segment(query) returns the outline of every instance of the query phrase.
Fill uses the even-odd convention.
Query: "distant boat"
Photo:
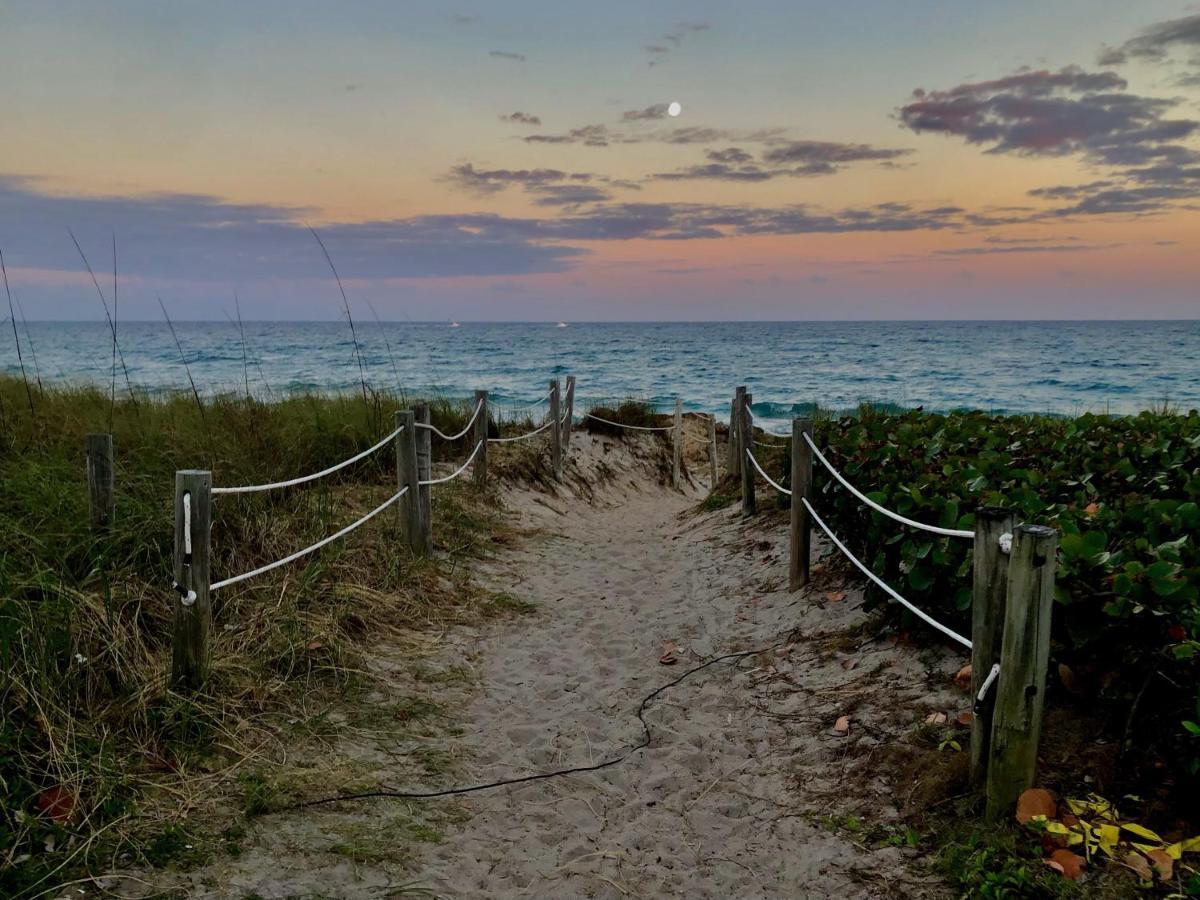
[[[452,321],[449,327],[454,328],[459,328],[461,327],[460,323],[456,321]]]
[[[561,321],[557,323],[556,327],[560,328],[564,328],[568,327],[568,324]]]

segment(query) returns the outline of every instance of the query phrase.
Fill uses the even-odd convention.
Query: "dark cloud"
[[[626,122],[633,122],[647,120],[660,120],[668,117],[668,103],[660,103],[638,110],[627,110],[622,114],[621,121]]]
[[[506,51],[492,50],[488,52],[490,57],[510,60],[522,62],[526,61],[527,57],[523,54]]]
[[[947,90],[915,91],[912,100],[898,110],[901,121],[913,131],[959,136],[969,143],[987,145],[987,152],[1042,156],[1076,155],[1092,165],[1109,168],[1111,175],[1085,184],[1051,186],[1031,191],[1031,196],[1050,201],[1068,201],[1068,205],[1033,214],[1051,216],[1150,213],[1200,194],[1200,152],[1188,143],[1200,133],[1200,121],[1168,117],[1180,100],[1128,94],[1126,81],[1114,72],[1089,72],[1072,65],[1057,71],[1022,71],[1007,78],[959,85]]]
[[[842,163],[862,161],[879,161],[892,160],[912,153],[911,149],[879,148],[864,144],[817,141],[786,141],[767,149],[763,154],[763,160],[768,163],[779,164],[826,165],[831,166]]]
[[[709,30],[711,26],[705,22],[680,22],[669,32],[660,36],[656,41],[643,46],[643,50],[652,57],[649,64],[653,66],[665,60],[667,56],[681,47],[688,36],[700,32]]]
[[[690,166],[671,172],[653,174],[652,178],[658,180],[687,180],[700,179],[755,182],[769,180],[780,173],[763,169],[756,165],[735,165],[719,162]]]
[[[458,13],[454,13],[449,17],[453,23],[457,25],[467,25],[476,21],[478,17],[474,15],[470,15]]]
[[[1085,252],[1108,249],[1113,249],[1123,245],[1116,243],[1087,245],[1071,243],[1050,244],[1038,242],[1036,243],[977,246],[948,249],[936,251],[936,256],[952,257],[1021,254]]]
[[[546,168],[515,170],[507,169],[477,169],[472,162],[453,167],[443,180],[477,193],[492,194],[502,191],[513,185],[527,186],[548,184],[569,181],[586,182],[594,177],[586,173],[568,173],[561,170]]]
[[[1179,48],[1191,49],[1200,47],[1200,15],[1192,15],[1155,24],[1145,29],[1136,36],[1117,47],[1106,47],[1100,52],[1099,59],[1101,65],[1119,65],[1132,58],[1159,61],[1166,59],[1172,49]]]
[[[539,184],[531,185],[526,188],[527,192],[534,196],[534,203],[541,206],[560,206],[565,208],[578,206],[582,204],[606,201],[612,198],[611,192],[594,184],[555,183],[557,184]]]
[[[613,138],[605,125],[588,125],[573,129],[564,134],[555,135],[545,134],[527,135],[524,140],[531,143],[566,144],[582,144],[586,146],[602,147],[607,146]]]
[[[498,117],[502,121],[520,125],[535,126],[540,126],[542,123],[540,117],[520,111],[516,111],[506,115],[503,114]]]
[[[723,150],[708,150],[705,155],[710,161],[724,163],[745,163],[750,161],[753,157],[749,152],[737,147],[730,147]]]

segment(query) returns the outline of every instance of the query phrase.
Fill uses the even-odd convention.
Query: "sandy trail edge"
[[[242,857],[215,862],[188,877],[190,895],[230,897],[391,897],[414,890],[444,897],[939,897],[947,892],[913,865],[913,852],[892,847],[873,851],[817,823],[821,815],[871,807],[873,818],[893,818],[904,799],[876,765],[876,755],[932,711],[964,704],[945,685],[964,660],[950,650],[915,651],[883,641],[830,644],[829,636],[844,635],[863,622],[860,591],[831,602],[826,592],[843,586],[820,578],[809,592],[786,593],[786,528],[746,524],[735,509],[695,513],[704,492],[692,484],[680,493],[661,486],[660,449],[651,438],[624,442],[576,435],[568,481],[551,493],[519,486],[505,496],[525,535],[485,565],[478,576],[489,588],[535,604],[537,611],[512,621],[459,630],[447,636],[443,664],[474,669],[475,683],[423,687],[451,706],[462,732],[433,739],[460,764],[454,786],[602,761],[641,740],[637,703],[652,690],[711,656],[792,642],[772,652],[709,667],[658,698],[648,712],[654,744],[613,768],[435,802],[459,815],[440,842],[352,860],[331,851],[347,834],[385,828],[409,807],[405,801],[375,800],[270,816],[256,824]],[[331,752],[396,760],[395,748],[333,747]],[[832,722],[845,712],[853,721],[850,737],[831,735]],[[675,666],[660,665],[664,640],[679,647]],[[414,787],[405,775],[382,767],[384,782]],[[397,667],[397,690],[413,691],[412,681]]]

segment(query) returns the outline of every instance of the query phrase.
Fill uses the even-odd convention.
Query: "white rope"
[[[408,484],[389,499],[366,515],[335,533],[302,550],[296,552],[282,559],[246,573],[210,585],[211,592],[255,577],[292,562],[346,535],[371,519],[401,498],[408,490]]]
[[[850,552],[846,547],[833,533],[819,516],[807,498],[802,497],[801,501],[817,524],[844,555],[870,579],[893,598],[923,621],[969,649],[973,646],[971,641],[942,624],[915,606],[889,586],[872,571],[854,556]]]
[[[461,467],[452,474],[441,478],[421,481],[417,482],[421,486],[429,486],[444,483],[455,479],[465,471],[477,454],[485,442],[481,439],[475,446],[473,450]]]
[[[828,461],[816,446],[808,434],[804,432],[804,438],[817,458],[842,485],[863,503],[880,513],[904,524],[926,531],[946,536],[964,538],[974,538],[974,532],[970,531],[938,527],[919,522],[900,515],[886,508],[871,500],[846,480]]]
[[[518,405],[502,404],[489,398],[489,404],[498,411],[503,412],[512,412],[532,409],[541,405],[548,399],[553,391],[551,391],[536,400],[528,404]]]
[[[553,420],[548,420],[536,429],[530,432],[521,435],[488,439],[488,443],[504,443],[520,441],[534,436],[548,428],[553,424]]]
[[[190,557],[192,554],[192,535],[191,520],[192,516],[191,501],[191,492],[188,491],[183,493],[183,506],[184,550],[185,556]]]
[[[653,432],[673,431],[674,426],[652,427],[629,425],[601,418],[590,413],[585,413],[584,417],[617,427],[634,430]]]
[[[988,675],[982,684],[976,698],[976,705],[982,704],[994,682],[998,676],[1000,671],[1000,663],[994,663]]]
[[[211,495],[236,494],[258,492],[284,488],[293,486],[322,478],[361,460],[380,449],[402,432],[404,426],[400,426],[373,446],[346,460],[319,472],[313,474],[275,483],[234,487],[212,487]]]
[[[415,423],[416,427],[429,430],[436,434],[444,440],[449,441],[457,440],[466,435],[474,424],[483,406],[482,398],[477,405],[472,416],[462,430],[458,434],[452,435],[447,435],[431,424],[423,423],[419,422]]]
[[[761,476],[772,486],[781,493],[788,496],[792,496],[792,491],[783,487],[773,480],[763,469],[753,454],[751,448],[746,448],[746,454]]]

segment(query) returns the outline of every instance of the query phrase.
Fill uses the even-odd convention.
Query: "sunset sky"
[[[990,2],[500,3],[455,5],[385,2],[49,3],[0,0],[0,244],[13,290],[31,319],[96,319],[104,313],[67,228],[73,230],[111,302],[113,235],[117,244],[122,319],[155,319],[160,295],[178,319],[224,319],[236,291],[248,319],[333,319],[342,302],[308,225],[322,234],[358,314],[371,302],[386,320],[523,320],[1197,317],[1200,294],[1200,8],[1188,2],[1051,0]]]

